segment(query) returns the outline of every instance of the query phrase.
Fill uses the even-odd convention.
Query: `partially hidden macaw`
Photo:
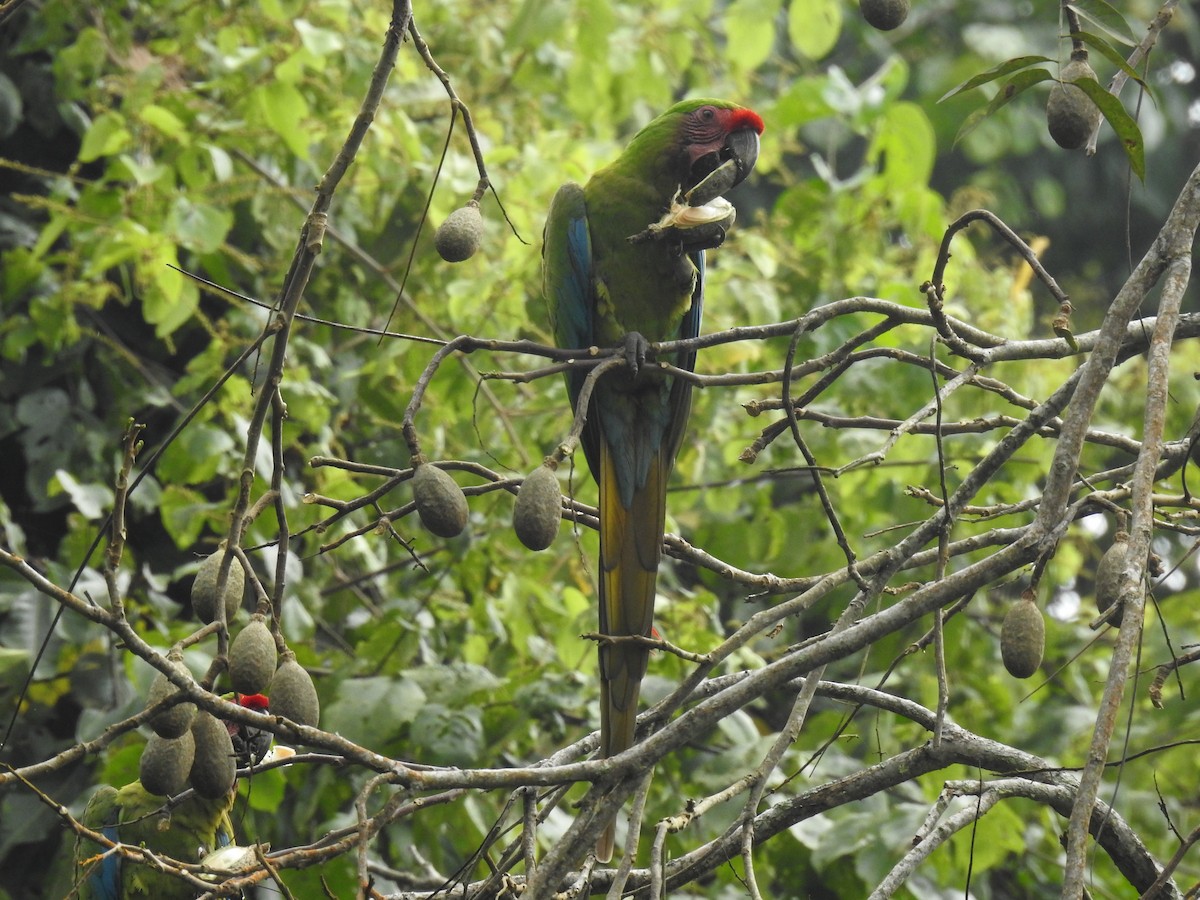
[[[755,164],[763,121],[754,111],[723,100],[697,99],[679,102],[642,129],[616,161],[595,173],[583,187],[569,182],[556,192],[544,229],[543,288],[559,347],[623,346],[628,365],[603,375],[594,388],[582,440],[588,464],[600,488],[599,631],[609,636],[651,636],[657,575],[664,536],[667,482],[683,437],[691,400],[690,383],[662,375],[655,366],[641,366],[649,343],[697,337],[704,299],[704,251],[720,244],[733,217],[728,201],[715,197],[716,213],[702,203],[743,180]],[[601,644],[601,755],[612,757],[633,745],[640,684],[647,668],[649,649],[632,641]],[[566,376],[572,404],[577,405],[586,372],[574,369]],[[614,827],[610,823],[597,846],[597,858],[608,862],[613,851]],[[689,371],[694,368],[695,352],[679,352],[666,361]],[[691,228],[693,219],[715,222],[715,226]]]
[[[145,848],[157,854],[183,863],[199,863],[214,850],[232,845],[235,837],[230,815],[237,793],[236,785],[226,796],[208,800],[193,792],[172,808],[166,798],[148,792],[138,780],[118,789],[102,784],[88,801],[80,823],[114,841]],[[177,900],[191,900],[198,892],[189,882],[158,870],[153,865],[132,863],[94,841],[80,837],[75,846],[76,879],[81,900]],[[264,761],[270,748],[272,733],[226,721],[240,768]],[[262,695],[238,695],[237,702],[247,709],[267,711],[268,699]]]
[[[187,863],[199,863],[208,852],[233,842],[233,830],[229,815],[236,793],[232,790],[227,798],[209,800],[194,794],[169,811],[166,798],[149,793],[138,780],[118,790],[108,785],[101,785],[91,797],[80,822],[115,842],[144,847],[156,854]],[[114,851],[104,855],[106,849],[96,842],[80,838],[75,849],[76,876],[81,900],[131,900],[137,898],[172,900],[190,900],[199,892],[186,881],[158,870],[151,865],[135,864]]]

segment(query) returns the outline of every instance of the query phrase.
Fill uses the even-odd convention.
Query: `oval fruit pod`
[[[206,711],[200,710],[191,729],[195,744],[195,754],[189,777],[192,786],[200,796],[209,799],[223,799],[233,787],[236,777],[236,762],[231,737],[225,724]]]
[[[463,207],[453,211],[438,228],[435,233],[435,247],[443,260],[454,263],[464,261],[474,255],[481,245],[483,233],[483,219],[476,202],[470,201]]]
[[[519,539],[529,550],[540,551],[549,547],[558,533],[562,510],[562,492],[554,469],[548,465],[541,465],[525,478],[518,492],[513,513],[513,527]]]
[[[191,595],[193,609],[200,620],[207,624],[215,620],[219,609],[217,602],[217,584],[221,563],[225,553],[226,542],[222,541],[217,550],[202,561],[192,586]],[[226,623],[231,622],[240,608],[245,589],[245,571],[239,559],[233,555],[223,594],[223,598]]]
[[[295,659],[295,655],[291,650],[284,652],[283,659],[272,680],[268,692],[271,714],[285,717],[298,724],[315,727],[319,724],[320,710],[319,700],[311,676]]]
[[[1096,569],[1095,582],[1096,601],[1098,612],[1103,613],[1112,608],[1119,598],[1119,578],[1128,561],[1128,533],[1120,530],[1114,537],[1114,542],[1103,555]],[[1120,627],[1123,620],[1124,610],[1123,605],[1108,620],[1114,627]]]
[[[185,731],[182,736],[172,739],[162,738],[156,734],[151,736],[142,752],[139,762],[139,780],[147,792],[159,796],[175,796],[186,789],[195,754],[194,738],[190,731]]]
[[[1084,146],[1092,133],[1100,124],[1101,112],[1092,99],[1080,88],[1072,83],[1087,79],[1097,81],[1096,72],[1089,66],[1085,52],[1081,58],[1073,58],[1061,68],[1059,80],[1052,86],[1046,108],[1047,124],[1050,135],[1058,145],[1066,149],[1077,149]]]
[[[910,0],[859,0],[860,13],[866,22],[878,30],[887,31],[895,29],[905,21],[910,11]]]
[[[240,694],[258,694],[265,691],[271,680],[276,668],[278,657],[275,639],[261,614],[255,614],[248,625],[242,629],[234,639],[229,649],[229,675],[233,689]]]
[[[1045,626],[1041,611],[1032,599],[1020,599],[1010,609],[1003,622],[1001,632],[1001,652],[1004,665],[1009,674],[1016,678],[1027,678],[1034,674],[1041,665],[1045,643]]]
[[[189,731],[196,713],[196,705],[186,701],[178,703],[153,717],[149,723],[155,734],[163,738],[172,739],[181,737]],[[169,680],[165,674],[158,672],[152,684],[147,699],[146,708],[150,708],[168,697],[178,693],[178,689]],[[179,651],[173,649],[167,656],[167,662],[181,674],[191,678],[191,672],[186,666]]]
[[[423,460],[414,460],[415,470],[412,480],[412,489],[417,511],[422,522],[428,530],[439,537],[450,538],[458,536],[466,526],[469,510],[464,492],[447,472]]]

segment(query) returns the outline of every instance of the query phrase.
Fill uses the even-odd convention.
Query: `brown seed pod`
[[[189,777],[192,786],[200,796],[209,799],[225,798],[233,787],[236,777],[236,760],[231,738],[227,726],[207,712],[202,710],[197,713],[191,731],[195,744],[195,753]]]
[[[1079,58],[1073,53],[1070,61],[1060,69],[1060,79],[1052,86],[1046,108],[1048,129],[1055,142],[1065,149],[1078,149],[1084,145],[1101,121],[1101,111],[1084,91],[1073,83],[1084,79],[1097,80],[1096,74],[1087,61],[1087,55],[1085,50]]]
[[[222,541],[217,551],[205,558],[201,563],[191,590],[191,597],[193,608],[198,618],[206,624],[215,620],[218,610],[216,589],[222,559],[225,553],[226,542]],[[235,555],[231,560],[223,597],[226,621],[231,622],[240,608],[245,588],[245,571],[239,559]]]
[[[435,246],[439,254],[445,261],[454,263],[464,261],[474,255],[480,247],[483,233],[483,220],[476,201],[470,201],[465,206],[454,211],[447,217],[435,232]]]
[[[194,738],[190,731],[185,731],[180,737],[172,739],[163,738],[155,734],[150,737],[139,760],[139,780],[147,792],[160,796],[174,796],[186,789],[195,754]]]
[[[562,492],[554,469],[544,464],[533,471],[524,479],[515,502],[513,514],[513,527],[519,539],[529,550],[540,551],[549,547],[558,533],[562,509]]]
[[[910,0],[860,0],[859,4],[860,12],[865,20],[873,27],[879,30],[886,31],[893,30],[904,22],[910,11]]]
[[[1118,600],[1118,590],[1120,575],[1128,561],[1128,533],[1122,530],[1114,534],[1114,542],[1103,555],[1097,567],[1095,577],[1095,588],[1097,609],[1101,613],[1108,611]],[[1124,610],[1123,605],[1107,620],[1116,627],[1120,627],[1123,620]]]
[[[190,730],[196,711],[195,705],[190,702],[180,702],[153,717],[149,723],[156,735],[168,739],[179,738]],[[163,673],[159,672],[152,683],[147,699],[146,709],[179,692]],[[181,652],[173,649],[167,656],[168,663],[181,674],[190,678],[191,674],[183,660]]]
[[[438,536],[445,538],[457,537],[466,527],[469,511],[465,495],[453,478],[443,470],[428,463],[423,459],[414,459],[415,471],[412,480],[412,490],[417,510],[422,522],[429,531]]]
[[[1008,612],[1003,622],[1001,632],[1001,652],[1004,665],[1009,674],[1016,678],[1028,678],[1038,670],[1042,661],[1045,643],[1045,626],[1041,611],[1033,600],[1024,598],[1017,601]]]
[[[254,694],[263,693],[270,682],[277,664],[277,650],[275,640],[262,614],[255,614],[248,625],[242,629],[232,642],[229,651],[229,675],[233,689],[240,694]]]
[[[283,654],[282,662],[275,673],[268,690],[271,714],[285,717],[298,724],[316,727],[319,723],[320,711],[319,700],[311,676],[296,660],[293,652],[289,650]]]

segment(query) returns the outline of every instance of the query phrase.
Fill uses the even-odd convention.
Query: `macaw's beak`
[[[731,133],[722,154],[722,159],[730,159],[734,161],[738,171],[734,186],[745,179],[753,168],[757,160],[759,149],[759,134],[751,128],[743,128]]]
[[[708,153],[696,159],[691,167],[691,183],[683,186],[685,193],[695,190],[706,197],[720,196],[744,180],[753,168],[757,159],[759,146],[758,132],[751,128],[742,128],[731,133],[720,150]],[[707,202],[703,198],[697,202]]]

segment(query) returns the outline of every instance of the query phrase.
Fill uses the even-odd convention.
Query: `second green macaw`
[[[111,840],[145,848],[174,860],[196,864],[209,852],[232,842],[233,830],[229,815],[236,795],[232,790],[227,797],[209,800],[194,794],[173,809],[169,809],[166,798],[150,794],[138,780],[118,789],[103,784],[89,800],[81,822]],[[134,864],[96,842],[80,838],[76,846],[76,870],[80,900],[189,900],[198,892],[185,881],[148,865]]]
[[[175,804],[146,790],[139,779],[118,789],[103,784],[91,795],[80,822],[112,841],[140,847],[182,863],[200,863],[211,852],[234,843],[234,830],[230,815],[237,795],[236,786],[222,796],[210,799],[193,792]],[[92,840],[79,836],[75,849],[75,871],[79,900],[189,900],[198,894],[191,884],[148,863],[134,862]],[[273,736],[267,731],[226,721],[239,769],[267,759]],[[237,695],[238,704],[254,711],[268,711],[269,698],[257,695]]]
[[[599,631],[607,636],[650,636],[665,523],[667,482],[684,435],[691,399],[691,383],[664,375],[654,366],[642,366],[649,343],[697,337],[704,300],[704,251],[722,243],[725,228],[689,228],[674,212],[687,209],[689,193],[723,175],[721,189],[741,182],[754,166],[764,122],[756,112],[723,100],[698,99],[679,102],[642,129],[614,162],[594,174],[584,187],[568,182],[554,196],[544,233],[543,288],[559,347],[623,346],[629,364],[600,378],[593,392],[582,440],[588,464],[598,484],[600,520]],[[647,668],[649,649],[631,641],[601,644],[601,755],[612,757],[633,745],[640,684]],[[577,404],[586,373],[575,369],[566,377],[573,406]],[[611,823],[597,845],[598,859],[611,859],[614,835]],[[695,351],[677,353],[665,361],[690,371],[695,364]]]

